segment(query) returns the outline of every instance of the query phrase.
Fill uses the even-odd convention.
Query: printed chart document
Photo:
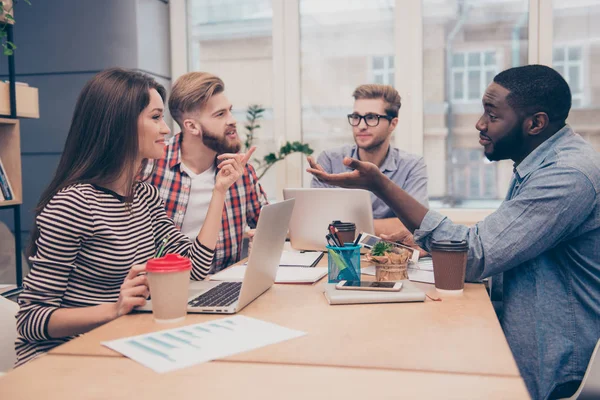
[[[433,264],[431,258],[422,258],[416,265],[409,262],[408,271],[408,276],[409,280],[413,281],[434,284]],[[375,266],[371,265],[363,268],[361,268],[361,274],[376,276]]]
[[[223,319],[135,336],[102,343],[104,345],[159,373],[164,373],[201,363],[229,356],[302,336],[306,333],[241,315],[237,315]]]
[[[315,283],[327,274],[327,267],[303,268],[305,267],[280,267],[278,270],[275,282],[278,283]],[[210,280],[221,281],[242,281],[246,270],[246,265],[239,265],[227,268],[210,277]]]

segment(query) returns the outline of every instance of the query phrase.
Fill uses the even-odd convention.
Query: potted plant
[[[255,166],[259,180],[263,177],[270,168],[278,162],[284,159],[289,155],[295,153],[301,153],[305,155],[310,155],[314,152],[308,144],[304,144],[298,141],[291,142],[287,141],[284,145],[281,146],[277,153],[272,152],[264,156],[262,160],[254,159]],[[259,121],[263,116],[265,109],[260,105],[250,105],[248,108],[246,118],[247,121],[245,127],[247,131],[245,143],[244,142],[245,148],[247,151],[252,145],[255,138],[255,130],[260,128]]]
[[[39,106],[38,89],[30,86],[22,82],[15,82],[14,75],[11,75],[11,63],[14,67],[14,58],[12,57],[17,47],[12,40],[12,27],[15,23],[14,12],[14,8],[21,0],[0,0],[0,41],[3,50],[3,54],[8,57],[9,71],[9,81],[0,81],[0,115],[5,116],[11,115],[12,106],[10,105],[11,93],[11,86],[14,87],[17,114],[16,116],[22,118],[39,118]],[[31,6],[30,0],[22,0],[22,1]]]
[[[408,279],[408,263],[410,256],[410,251],[403,248],[394,246],[390,243],[383,241],[378,241],[367,254],[366,257],[369,262],[375,265],[376,269],[376,281],[396,281],[406,279]]]
[[[14,6],[19,3],[20,0],[2,0],[0,3],[0,8],[1,12],[0,17],[0,37],[4,55],[8,56],[13,54],[16,47],[14,43],[9,40],[7,26],[15,24],[14,13]],[[31,5],[30,0],[22,0],[29,5]]]

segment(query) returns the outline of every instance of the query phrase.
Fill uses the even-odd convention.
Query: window
[[[316,157],[324,150],[354,143],[351,126],[347,122],[346,115],[352,111],[353,102],[352,93],[356,87],[369,82],[369,73],[373,82],[392,83],[394,78],[394,57],[381,54],[394,54],[394,12],[395,2],[391,0],[383,0],[372,2],[358,0],[299,0],[300,18],[300,56],[301,70],[300,75],[302,116],[302,140],[314,148]],[[303,172],[302,186],[309,187],[312,176]]]
[[[470,199],[481,200],[497,198],[496,187],[496,164],[486,160],[480,149],[457,149],[454,153],[453,162],[456,172],[454,175],[454,192],[457,198],[461,200]]]
[[[373,56],[371,63],[371,73],[370,82],[380,84],[384,84],[394,86],[395,75],[394,70],[394,56]]]
[[[399,147],[423,155],[428,166],[430,202],[433,207],[496,207],[505,195],[512,175],[512,162],[487,163],[477,140],[476,122],[482,111],[480,99],[486,87],[496,73],[511,67],[535,63],[553,65],[569,82],[573,95],[573,106],[568,121],[575,130],[600,150],[600,38],[597,27],[600,16],[600,0],[563,0],[541,1],[519,0],[326,0],[174,0],[170,4],[186,1],[188,6],[188,58],[190,70],[208,70],[223,77],[243,131],[244,110],[250,104],[259,103],[268,108],[258,138],[261,153],[273,151],[278,140],[301,140],[309,144],[317,156],[322,150],[353,143],[351,130],[345,118],[353,103],[351,95],[356,86],[370,82],[396,84],[403,101],[394,143]],[[261,180],[271,195],[277,195],[275,188],[310,184],[311,176],[305,173],[299,157],[293,156],[276,182],[275,168]],[[529,39],[529,29],[537,35]],[[539,17],[553,13],[553,18]]]
[[[481,95],[497,73],[495,51],[487,51],[485,52],[470,52],[454,53],[452,56],[452,64],[451,68],[452,80],[452,96],[454,101],[465,101],[480,102]]]
[[[265,108],[264,118],[260,123],[261,128],[256,133],[255,143],[258,147],[255,156],[259,158],[276,149],[273,125],[272,48],[272,13],[271,0],[188,0],[188,55],[189,71],[206,71],[218,76],[225,82],[225,92],[233,106],[233,112],[237,120],[238,132],[243,141],[246,132],[245,128],[246,112],[249,105],[260,104]],[[273,198],[276,194],[276,175],[273,168],[260,180],[267,194]]]
[[[512,171],[512,161],[488,163],[484,159],[483,150],[478,142],[478,132],[474,126],[483,112],[481,101],[483,93],[497,72],[513,66],[528,64],[528,0],[474,1],[457,2],[453,0],[423,0],[423,43],[423,121],[423,150],[425,161],[428,167],[430,204],[434,207],[492,208],[498,205],[507,191]]]
[[[556,46],[553,50],[553,67],[562,75],[569,85],[572,93],[572,102],[574,107],[583,105],[583,69],[582,50],[581,46]]]
[[[568,118],[568,122],[574,130],[593,145],[596,150],[600,152],[600,122],[597,117],[600,113],[600,34],[598,30],[598,21],[600,21],[600,0],[592,0],[575,2],[566,0],[553,0],[553,41],[552,64],[556,70],[560,72],[569,84],[573,98],[573,106]]]

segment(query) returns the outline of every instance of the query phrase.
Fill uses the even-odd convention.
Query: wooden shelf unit
[[[22,204],[22,188],[21,165],[20,135],[19,128],[19,119],[0,118],[0,158],[8,180],[12,189],[13,199],[0,201],[0,207]]]

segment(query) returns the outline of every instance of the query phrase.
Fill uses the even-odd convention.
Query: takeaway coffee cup
[[[337,234],[342,244],[349,243],[353,243],[355,239],[356,233],[356,225],[351,222],[342,222],[337,220],[329,224],[336,228],[338,232]]]
[[[191,267],[191,263],[189,259],[175,254],[168,254],[163,257],[151,259],[147,262],[146,268],[150,291],[152,304],[152,308],[155,321],[159,323],[167,323],[176,322],[184,320],[187,313],[187,304]]]
[[[433,240],[430,246],[433,264],[435,284],[437,291],[444,293],[458,294],[463,292],[465,278],[467,257],[468,253],[468,245],[467,241],[437,241]]]

